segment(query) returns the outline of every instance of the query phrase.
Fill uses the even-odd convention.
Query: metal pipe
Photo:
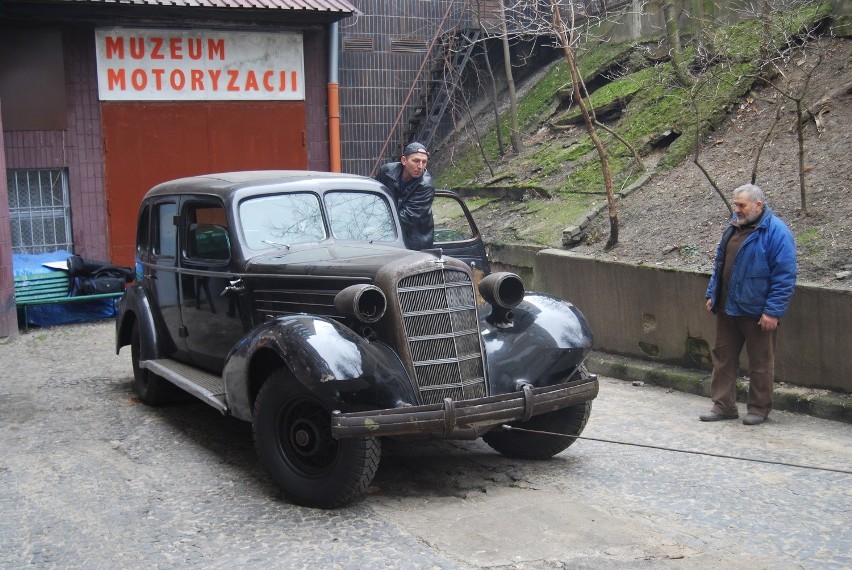
[[[338,74],[339,62],[339,33],[338,22],[330,24],[329,36],[329,81],[327,86],[328,104],[329,154],[329,167],[331,172],[342,172],[340,141],[340,115]]]

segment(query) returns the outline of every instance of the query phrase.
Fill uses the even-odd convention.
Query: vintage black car
[[[492,448],[507,456],[544,459],[562,451],[584,430],[599,381],[582,364],[592,345],[592,333],[582,313],[569,302],[544,294],[526,292],[519,276],[504,272],[490,273],[481,239],[465,203],[449,191],[435,193],[436,244],[433,250],[405,250],[393,199],[387,188],[367,177],[313,172],[263,171],[214,174],[181,179],[157,185],[143,198],[138,219],[135,282],[128,287],[117,316],[117,350],[130,345],[136,392],[145,403],[155,406],[169,401],[180,388],[222,412],[252,423],[256,449],[263,465],[292,502],[329,509],[363,497],[379,463],[381,437],[483,438]],[[565,434],[560,436],[529,432],[524,429]]]

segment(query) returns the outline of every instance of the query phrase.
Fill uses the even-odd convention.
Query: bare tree
[[[597,124],[577,61],[576,53],[583,29],[579,23],[575,2],[571,0],[549,0],[545,2],[534,0],[510,0],[505,8],[501,7],[501,21],[516,34],[542,38],[549,38],[556,43],[561,50],[571,75],[572,93],[572,100],[580,108],[585,128],[597,152],[600,161],[609,210],[610,235],[605,247],[609,250],[618,243],[618,218],[611,172],[607,152],[598,134]],[[583,20],[588,24],[588,14],[583,14]]]
[[[674,0],[661,0],[663,17],[665,22],[666,38],[668,45],[670,58],[675,76],[677,80],[682,86],[687,87],[693,83],[683,59],[683,51],[680,36],[680,27],[678,21],[678,12],[675,6]]]
[[[755,18],[762,22],[762,35],[757,75],[755,79],[774,89],[780,96],[793,104],[796,116],[791,128],[796,131],[800,206],[802,214],[808,215],[805,156],[805,130],[809,120],[813,117],[819,131],[817,116],[806,107],[805,101],[810,95],[809,90],[813,76],[824,60],[828,49],[824,40],[825,30],[824,22],[817,12],[803,19],[802,13],[806,13],[809,3],[787,5],[781,0],[775,5],[769,0],[763,0],[758,13],[743,12],[743,16]],[[756,179],[760,157],[765,144],[780,119],[780,105],[776,112],[776,118],[757,150],[752,172],[752,181]]]
[[[571,75],[574,98],[582,113],[586,129],[595,147],[601,162],[601,166],[608,203],[608,211],[610,223],[610,236],[604,248],[608,250],[615,246],[618,242],[619,229],[617,211],[613,189],[612,176],[607,153],[597,133],[596,121],[583,96],[584,92],[581,88],[583,82],[576,62],[575,49],[578,34],[573,24],[574,20],[573,3],[568,6],[572,9],[569,13],[571,19],[567,25],[561,16],[559,0],[551,0],[552,27],[561,45]]]
[[[506,16],[506,11],[502,0],[500,0],[500,20],[504,58],[504,66],[507,82],[510,100],[510,111],[509,116],[511,145],[516,153],[521,153],[523,149],[523,145],[519,130],[518,123],[517,98],[515,84],[513,76],[511,60],[511,54]]]
[[[490,81],[490,102],[494,117],[498,150],[500,156],[504,155],[504,147],[498,106],[498,96],[496,80],[491,66],[487,43],[483,43],[482,48],[483,58]]]
[[[733,208],[724,191],[714,177],[700,160],[700,152],[704,137],[709,128],[708,121],[701,117],[698,101],[707,95],[707,91],[722,89],[723,73],[714,73],[713,70],[708,70],[693,83],[686,94],[686,98],[695,118],[692,146],[692,161],[723,201],[729,212],[733,213]]]
[[[498,99],[497,82],[491,65],[488,42],[483,41],[480,45],[489,83],[490,105],[492,109],[494,117],[499,156],[504,156],[504,148],[498,105]],[[476,15],[476,19],[482,27],[483,14],[482,5],[481,0],[476,0],[475,5]]]
[[[750,182],[756,185],[759,162],[764,148],[781,119],[782,106],[780,102],[776,106],[776,110],[775,117],[770,127],[767,131],[757,148],[754,160]]]
[[[818,67],[822,64],[824,57],[822,53],[810,54],[811,63],[807,62],[809,53],[805,52],[803,59],[796,63],[804,76],[800,81],[788,83],[787,88],[782,88],[774,82],[769,83],[780,94],[794,103],[796,112],[796,119],[793,126],[797,135],[799,183],[800,191],[800,204],[802,213],[807,215],[807,196],[805,176],[806,172],[805,161],[804,130],[806,126],[805,115],[804,99],[808,93],[808,89],[811,80]]]
[[[713,31],[715,24],[715,0],[689,0],[691,26],[690,26],[693,36],[692,41],[695,52],[695,59],[701,61],[708,61],[712,59],[715,51],[715,43]]]

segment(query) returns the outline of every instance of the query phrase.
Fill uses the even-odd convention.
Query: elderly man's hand
[[[764,314],[762,314],[758,323],[762,330],[765,332],[771,331],[776,329],[778,325],[778,318],[774,317]]]

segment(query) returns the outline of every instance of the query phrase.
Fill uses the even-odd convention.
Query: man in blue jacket
[[[757,425],[765,421],[772,407],[776,337],[779,320],[784,314],[794,291],[797,272],[795,242],[790,230],[766,205],[763,191],[755,185],[747,184],[735,189],[733,196],[734,215],[717,248],[714,270],[706,294],[706,309],[717,316],[715,345],[712,351],[713,370],[711,382],[711,398],[714,404],[710,412],[699,415],[700,421],[716,421],[739,418],[736,403],[736,379],[739,367],[739,356],[744,344],[749,358],[749,390],[747,412],[743,424]]]
[[[433,246],[434,228],[432,205],[435,191],[431,176],[426,169],[429,154],[425,146],[417,142],[412,142],[406,146],[399,161],[383,165],[374,177],[393,192],[402,229],[405,244],[408,249],[417,250],[428,249]]]

